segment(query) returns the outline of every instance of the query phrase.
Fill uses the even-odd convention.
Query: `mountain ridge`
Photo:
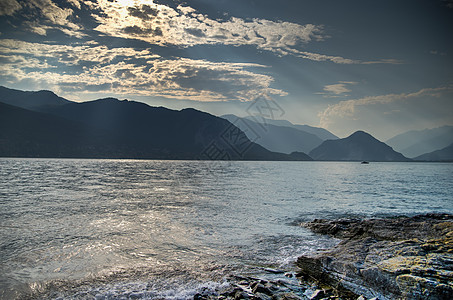
[[[410,161],[410,159],[395,151],[388,145],[378,140],[368,133],[359,130],[345,138],[334,140],[326,140],[321,145],[309,152],[309,156],[315,160],[330,161]]]
[[[322,143],[322,140],[316,135],[302,131],[292,127],[280,126],[269,124],[264,124],[255,122],[247,118],[240,118],[234,115],[230,114],[228,115],[222,115],[221,117],[227,120],[239,128],[253,141],[272,151],[286,153],[291,153],[295,151],[307,153]]]
[[[300,153],[285,154],[273,152],[247,139],[243,132],[226,120],[194,109],[173,110],[162,107],[153,107],[141,102],[104,98],[80,103],[72,102],[55,105],[44,105],[32,110],[3,103],[0,107],[2,117],[2,142],[0,146],[0,156],[52,157],[139,158],[174,159],[201,159],[266,160],[312,160],[306,154]],[[22,126],[19,135],[17,131],[18,126]]]
[[[414,158],[414,160],[419,161],[428,161],[449,162],[453,162],[453,143],[446,147],[435,151],[423,154]]]
[[[57,95],[53,92],[48,90],[32,91],[24,91],[13,89],[7,88],[3,86],[0,86],[0,102],[27,109],[33,109],[40,106],[55,105],[62,105],[67,104],[73,102]],[[32,101],[29,100],[32,99]]]
[[[453,126],[446,125],[440,127],[421,130],[411,130],[395,136],[385,142],[393,147],[396,151],[400,152],[409,157],[415,157],[444,148],[453,142]]]
[[[264,124],[269,124],[278,126],[282,126],[294,128],[318,136],[322,140],[334,139],[338,139],[338,137],[327,130],[323,128],[308,125],[304,125],[294,124],[286,120],[277,120],[260,117],[252,116],[247,116],[243,118],[252,120],[252,121]]]

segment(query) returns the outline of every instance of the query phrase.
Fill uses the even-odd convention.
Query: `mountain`
[[[323,128],[308,126],[310,125],[302,125],[294,124],[286,120],[277,120],[269,119],[261,117],[247,116],[245,118],[255,122],[266,124],[274,125],[278,126],[291,127],[317,136],[322,140],[334,139],[338,139],[338,137],[327,130]]]
[[[452,143],[453,143],[453,126],[444,126],[439,128],[421,130],[419,131],[409,131],[398,135],[386,141],[386,143],[391,146],[397,151],[408,157],[414,157],[446,147]]]
[[[41,106],[37,112],[2,103],[0,107],[0,156],[53,157],[131,158],[180,159],[217,159],[254,160],[311,160],[307,155],[300,153],[285,154],[272,152],[250,141],[243,132],[224,119],[193,109],[186,109],[178,111],[160,107],[154,107],[138,102],[108,98],[88,102],[78,103],[70,102],[66,104],[54,106]]]
[[[407,161],[409,160],[400,153],[396,152],[389,146],[384,143],[379,141],[369,134],[362,131],[357,131],[348,137],[341,139],[324,141],[321,145],[311,151],[309,154],[314,160],[333,161]]]
[[[294,127],[279,126],[268,124],[258,123],[246,118],[240,118],[234,115],[223,115],[221,117],[229,121],[243,131],[249,139],[272,151],[286,153],[291,153],[295,151],[307,153],[322,143],[322,140],[318,136],[293,128]]]
[[[51,115],[28,110],[0,102],[0,156],[37,157],[59,157],[63,156],[70,157],[80,156],[81,157],[90,156],[95,153],[93,149],[99,149],[105,147],[105,140],[102,138],[104,134],[80,123],[75,122]]]
[[[442,149],[438,150],[418,156],[418,157],[414,158],[414,160],[421,161],[446,161],[453,162],[453,143],[448,146]]]
[[[59,96],[58,96],[52,92],[44,90],[40,91],[23,91],[7,88],[0,85],[0,102],[23,108],[29,109],[33,109],[37,107],[42,106],[62,105],[72,102]]]

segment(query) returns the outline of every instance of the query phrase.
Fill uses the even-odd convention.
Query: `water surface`
[[[419,163],[372,163],[368,165],[345,162],[245,162],[120,160],[27,159],[0,159],[0,297],[7,299],[33,292],[36,297],[93,298],[128,296],[184,299],[204,288],[212,288],[227,284],[226,278],[232,274],[258,274],[264,266],[292,271],[295,257],[310,251],[334,245],[337,241],[308,232],[296,224],[317,218],[360,217],[375,217],[417,214],[431,212],[453,212],[453,164]]]

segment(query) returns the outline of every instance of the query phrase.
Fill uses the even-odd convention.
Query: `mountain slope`
[[[327,130],[323,128],[308,126],[310,125],[300,125],[294,124],[286,120],[276,120],[259,117],[247,116],[249,117],[245,117],[245,118],[255,122],[279,126],[291,127],[317,136],[322,140],[334,139],[338,139],[339,138]]]
[[[318,147],[312,150],[309,154],[314,160],[337,161],[408,161],[408,159],[401,154],[395,151],[389,146],[373,137],[369,134],[362,131],[358,131],[347,137],[342,139],[325,141]]]
[[[62,105],[72,102],[68,100],[58,96],[50,91],[23,91],[7,88],[0,85],[0,102],[19,107],[29,109],[33,109],[40,106],[58,105]]]
[[[58,117],[47,114],[40,113],[13,106],[0,102],[0,156],[39,157],[68,157],[77,156],[81,157],[92,156],[94,149],[104,147],[103,133],[77,122],[71,121]]]
[[[9,116],[0,122],[4,147],[0,149],[1,156],[57,157],[82,157],[127,158],[186,159],[236,159],[259,160],[310,160],[308,156],[297,153],[290,155],[272,152],[248,140],[244,133],[227,121],[203,112],[192,109],[177,111],[159,107],[153,107],[137,102],[109,98],[81,103],[70,103],[58,106],[40,106],[40,112],[27,110],[2,103],[0,116]],[[28,141],[34,145],[26,150]],[[15,145],[10,150],[7,145]]]
[[[388,140],[386,143],[391,146],[397,151],[400,152],[408,157],[414,157],[446,147],[453,142],[453,126],[444,126],[438,128],[428,129],[417,131],[410,131],[396,136]]]
[[[453,161],[453,143],[448,146],[442,149],[438,150],[418,156],[418,157],[414,158],[414,160],[421,161]]]
[[[249,139],[272,151],[286,153],[291,153],[295,151],[307,153],[322,143],[321,139],[315,135],[290,127],[267,124],[256,123],[249,119],[245,118],[239,118],[234,115],[225,115],[221,117],[226,119],[239,128],[246,134]]]

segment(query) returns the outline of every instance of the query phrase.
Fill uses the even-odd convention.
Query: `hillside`
[[[308,156],[302,153],[295,153],[291,155],[272,152],[250,141],[243,132],[224,119],[194,109],[172,110],[161,107],[152,107],[143,103],[109,98],[80,103],[69,102],[62,105],[40,106],[37,112],[5,104],[0,105],[1,127],[1,139],[0,156],[52,157],[86,157],[109,158],[147,158],[170,159],[217,159],[252,160],[311,160]]]
[[[347,137],[342,139],[325,141],[318,147],[312,150],[309,154],[314,160],[333,161],[407,161],[410,160],[402,155],[402,154],[395,151],[389,146],[382,142],[376,139],[368,133],[362,131],[358,131]]]
[[[453,126],[443,126],[437,128],[414,131],[409,131],[398,135],[386,141],[386,143],[392,147],[397,151],[408,157],[414,157],[441,149],[453,143]]]
[[[307,153],[322,143],[321,139],[315,135],[290,127],[258,123],[246,118],[239,118],[234,115],[225,115],[221,117],[226,119],[239,128],[246,134],[249,139],[272,151],[286,153],[291,153],[295,151]]]
[[[421,161],[453,161],[453,143],[448,146],[442,149],[427,153],[414,158],[414,160]]]
[[[286,120],[276,120],[259,117],[249,116],[245,118],[255,122],[273,125],[278,126],[291,127],[317,136],[322,140],[334,139],[338,139],[338,137],[327,130],[323,128],[310,126],[308,125],[304,125],[294,124]]]
[[[23,91],[7,88],[0,85],[0,102],[19,107],[29,109],[34,109],[41,106],[45,106],[62,105],[70,103],[71,101],[58,96],[54,92],[44,90],[40,91]]]

